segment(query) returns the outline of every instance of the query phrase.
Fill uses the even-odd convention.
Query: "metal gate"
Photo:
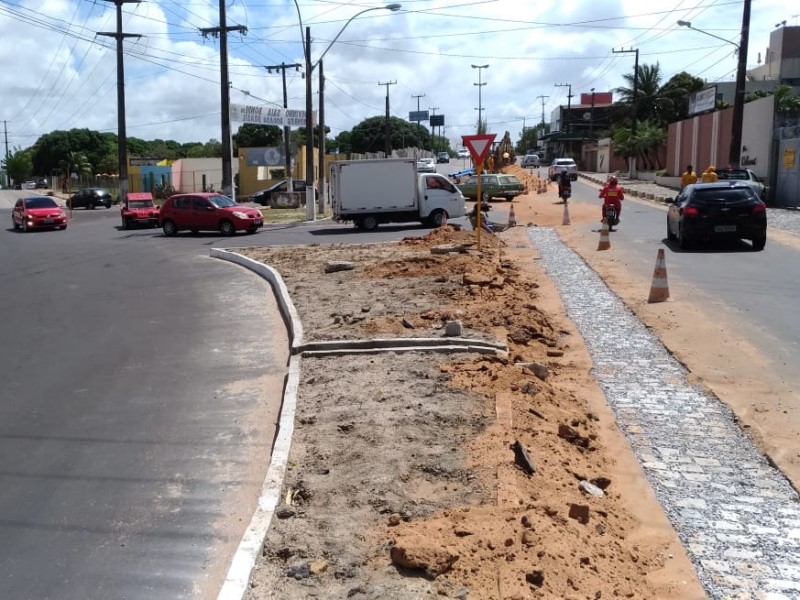
[[[778,148],[776,186],[774,197],[776,206],[783,207],[800,207],[800,127],[781,128],[781,137],[787,139],[780,139]]]

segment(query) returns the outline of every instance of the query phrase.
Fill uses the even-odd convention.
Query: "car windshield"
[[[91,189],[87,190],[88,192],[97,194],[98,195],[104,195],[108,194],[108,190],[101,188],[93,188],[95,189]]]
[[[237,206],[237,203],[230,198],[225,196],[219,195],[209,196],[208,199],[213,205],[219,208]]]
[[[518,184],[519,180],[514,176],[509,175],[507,176],[501,176],[500,178],[500,182],[504,184]]]
[[[50,198],[42,197],[40,198],[31,198],[27,199],[25,204],[27,208],[35,209],[46,208],[57,208],[58,206],[55,201]]]
[[[134,201],[129,201],[127,206],[131,209],[138,209],[149,208],[154,206],[153,201],[149,200],[136,200]]]
[[[694,196],[696,200],[707,203],[725,203],[735,201],[747,200],[753,198],[753,191],[748,187],[736,187],[738,188],[719,189],[721,188],[703,189],[697,189]]]

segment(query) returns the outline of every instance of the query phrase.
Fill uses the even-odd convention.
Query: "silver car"
[[[538,168],[540,165],[540,160],[538,155],[534,154],[526,154],[523,158],[521,162],[521,167],[525,168],[528,167]]]
[[[436,173],[436,164],[434,158],[422,158],[417,161],[417,172],[422,173]]]
[[[572,158],[558,158],[553,160],[548,170],[548,178],[552,181],[556,181],[561,173],[561,172],[566,170],[570,175],[571,180],[577,180],[578,174],[578,168],[575,162]]]
[[[741,181],[753,189],[762,201],[766,201],[766,188],[764,184],[761,180],[752,170],[744,168],[734,168],[723,168],[717,171],[717,176],[720,181]]]

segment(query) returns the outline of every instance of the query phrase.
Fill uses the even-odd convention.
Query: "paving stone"
[[[766,598],[769,593],[800,600],[800,506],[797,494],[782,474],[770,465],[739,427],[727,406],[689,381],[687,372],[609,289],[575,252],[565,246],[551,228],[529,228],[528,233],[538,250],[542,263],[554,281],[570,316],[585,341],[593,361],[593,373],[667,515],[687,549],[710,598]],[[800,235],[800,210],[795,221]],[[769,565],[785,565],[783,571]]]

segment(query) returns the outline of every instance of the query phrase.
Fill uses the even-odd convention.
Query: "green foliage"
[[[643,121],[638,123],[636,136],[632,136],[628,125],[623,126],[619,125],[612,127],[611,135],[615,155],[624,157],[627,163],[628,157],[635,156],[641,159],[640,165],[649,170],[660,169],[661,165],[658,156],[658,149],[666,143],[666,131],[664,127],[655,121]]]
[[[691,93],[703,89],[706,82],[683,71],[670,78],[662,87],[660,66],[657,62],[655,65],[640,64],[638,71],[638,82],[636,106],[636,114],[637,120],[653,120],[663,126],[676,121],[682,120],[688,116],[688,98]],[[624,74],[623,77],[628,85],[613,90],[619,95],[621,104],[627,107],[628,113],[633,103],[633,92],[634,74]]]
[[[16,182],[21,182],[30,178],[33,173],[33,166],[30,149],[22,150],[17,146],[13,152],[9,154],[7,158],[1,161],[8,177]]]
[[[774,94],[777,100],[778,111],[781,112],[800,111],[800,96],[794,95],[790,86],[786,85],[778,85],[774,90]]]
[[[351,151],[357,153],[382,152],[385,148],[385,116],[374,116],[366,119],[355,126],[351,131],[350,140]],[[416,123],[412,123],[396,117],[390,117],[391,141],[393,149],[407,147],[431,148],[431,139],[430,135],[425,127]]]
[[[238,130],[233,136],[234,154],[238,154],[238,148],[263,147],[271,147],[280,146],[283,142],[283,133],[282,128],[275,126],[262,125],[246,123],[241,125]]]
[[[330,152],[337,148],[339,149],[339,153],[348,153],[352,152],[351,139],[351,131],[342,131],[334,138],[330,140],[327,147]]]
[[[527,127],[523,128],[518,141],[515,146],[515,153],[520,156],[525,155],[527,149],[536,148],[538,143],[538,135],[541,126],[535,128],[531,127]]]

